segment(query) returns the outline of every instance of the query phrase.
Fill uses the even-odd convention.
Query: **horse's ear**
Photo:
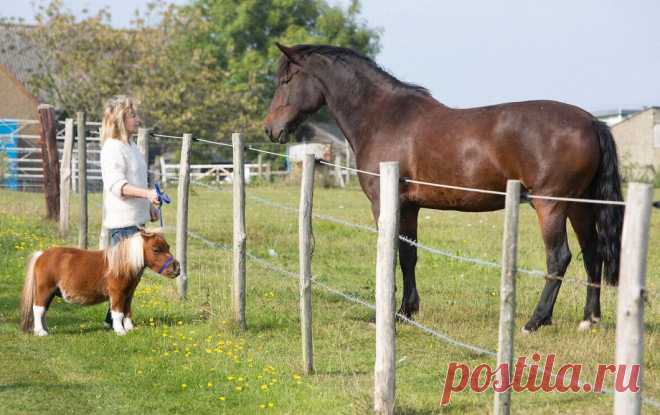
[[[301,66],[299,61],[295,56],[295,51],[291,48],[287,47],[283,45],[278,42],[275,42],[276,45],[281,52],[286,56],[289,61],[300,66]]]

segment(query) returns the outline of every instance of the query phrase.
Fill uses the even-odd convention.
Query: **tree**
[[[379,33],[359,20],[359,1],[354,0],[346,11],[323,0],[194,0],[188,5],[181,7],[167,4],[164,0],[155,0],[142,14],[136,11],[136,17],[128,29],[121,30],[112,28],[109,10],[103,9],[94,14],[87,13],[79,20],[70,12],[63,9],[61,0],[52,0],[50,4],[37,10],[35,26],[13,25],[21,40],[21,46],[35,50],[39,67],[28,80],[30,88],[52,97],[51,103],[71,114],[82,109],[96,117],[101,116],[105,99],[116,94],[132,94],[141,101],[141,115],[146,124],[172,134],[191,133],[199,137],[226,139],[232,131],[242,131],[248,140],[263,140],[262,121],[274,89],[274,74],[281,54],[274,44],[325,43],[352,48],[373,57],[379,51]]]

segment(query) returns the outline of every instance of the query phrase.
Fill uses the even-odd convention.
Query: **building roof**
[[[31,45],[27,44],[20,35],[20,31],[29,30],[31,26],[12,24],[0,24],[0,64],[11,74],[32,94],[41,102],[47,102],[48,97],[44,94],[39,94],[32,90],[28,83],[29,78],[40,70],[39,63],[39,53],[37,49]]]

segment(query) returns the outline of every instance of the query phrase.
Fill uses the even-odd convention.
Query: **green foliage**
[[[359,19],[359,2],[354,0],[346,10],[329,4],[324,0],[195,0],[183,7],[169,5],[163,0],[155,0],[142,14],[138,13],[127,31],[111,28],[111,15],[107,8],[93,14],[87,13],[79,21],[63,7],[62,0],[52,0],[50,4],[37,9],[35,26],[13,26],[22,44],[38,52],[38,70],[27,80],[31,88],[53,98],[51,102],[70,114],[82,110],[92,114],[91,118],[100,118],[103,102],[110,96],[121,93],[135,95],[141,102],[141,115],[145,124],[172,134],[190,133],[210,139],[227,138],[232,131],[242,131],[247,141],[263,141],[262,121],[274,87],[273,77],[280,54],[274,41],[286,44],[309,43],[325,43],[353,48],[372,57],[379,51],[379,31],[370,28]],[[209,152],[193,155],[193,159],[209,159]]]

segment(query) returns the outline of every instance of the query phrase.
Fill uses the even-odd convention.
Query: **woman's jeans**
[[[136,226],[129,226],[129,227],[109,229],[108,231],[111,236],[111,246],[117,245],[122,239],[127,238],[137,233],[140,229]],[[106,316],[105,320],[106,324],[112,327],[111,311],[109,306]]]
[[[115,246],[121,240],[129,237],[133,235],[138,232],[138,226],[129,226],[129,227],[110,229],[109,232],[111,236],[111,246]]]

